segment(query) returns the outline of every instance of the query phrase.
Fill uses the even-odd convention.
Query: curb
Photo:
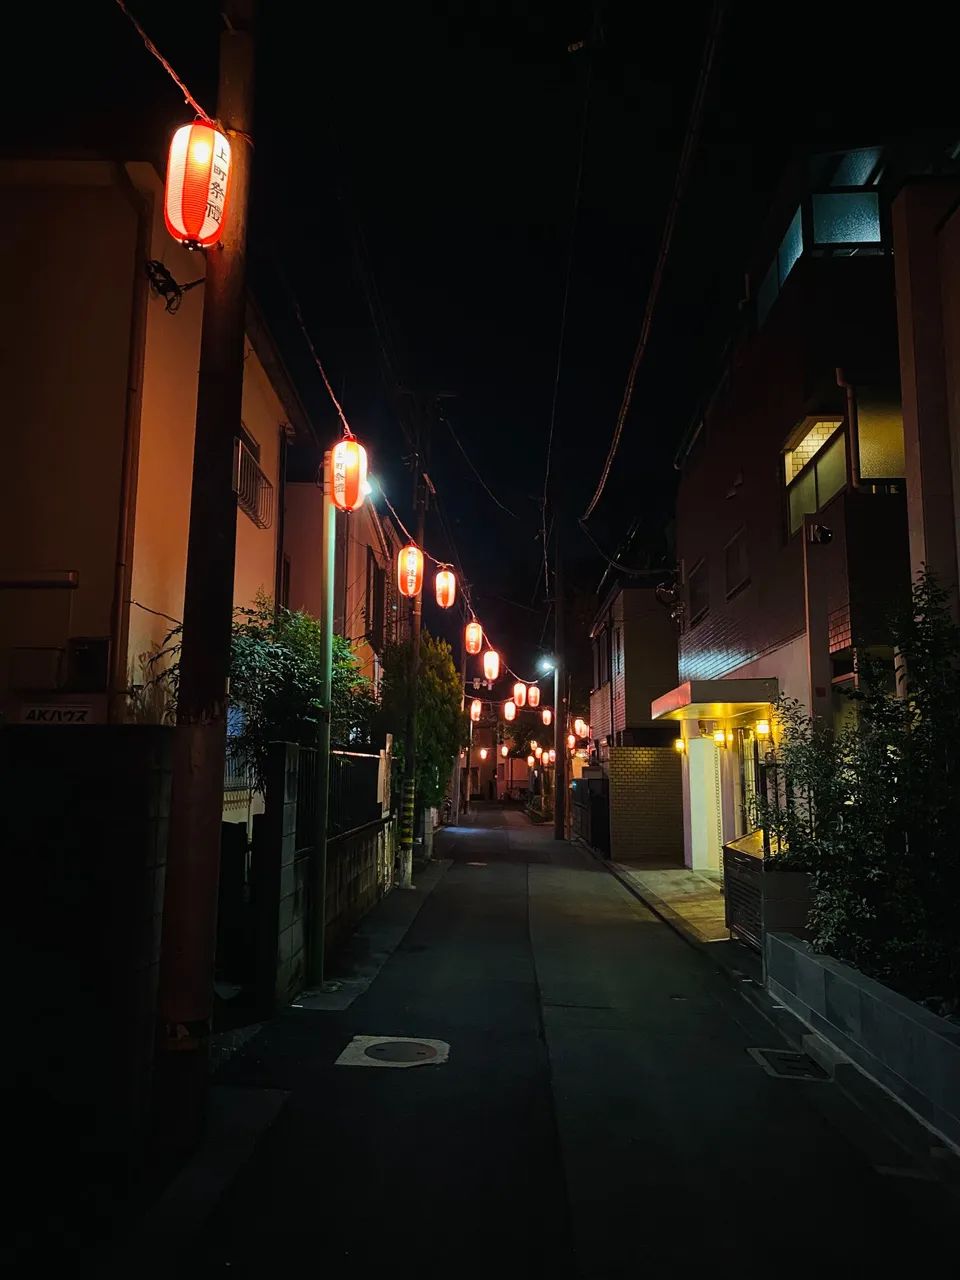
[[[844,1095],[905,1152],[926,1179],[935,1181],[954,1195],[960,1195],[960,1154],[903,1103],[789,1009],[775,1000],[762,984],[749,975],[724,963],[711,944],[705,943],[684,927],[680,917],[652,895],[646,896],[601,855],[578,839],[578,846],[588,852],[629,892],[689,945],[703,955],[749,1005],[757,1012],[798,1052],[803,1053],[817,1063]]]

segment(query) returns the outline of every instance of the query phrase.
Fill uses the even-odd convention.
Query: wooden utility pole
[[[164,904],[158,1003],[157,1077],[158,1131],[162,1142],[186,1149],[196,1144],[200,1135],[209,1063],[228,694],[233,613],[236,534],[235,448],[241,422],[246,302],[245,250],[252,147],[255,0],[223,0],[217,116],[231,139],[230,189],[221,244],[207,253],[174,761],[174,776]]]

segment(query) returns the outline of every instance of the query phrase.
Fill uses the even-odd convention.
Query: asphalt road
[[[643,907],[600,863],[514,815],[492,811],[447,836],[440,854],[452,861],[372,985],[342,1012],[291,1009],[264,1029],[221,1073],[226,1087],[285,1091],[287,1100],[187,1252],[206,1272],[383,1276],[603,1277],[693,1273],[713,1264],[745,1274],[878,1276],[935,1266],[946,1222],[930,1187],[831,1083],[776,1079],[764,1072],[747,1049],[778,1046],[777,1035],[704,958]],[[354,1035],[420,1036],[449,1043],[448,1062],[405,1069],[334,1065]]]

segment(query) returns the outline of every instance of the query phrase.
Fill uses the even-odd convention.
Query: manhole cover
[[[448,1061],[450,1050],[448,1042],[422,1037],[395,1037],[380,1035],[361,1035],[353,1038],[336,1060],[336,1065],[408,1069],[423,1065],[442,1065]]]
[[[394,1062],[413,1062],[426,1061],[437,1057],[437,1049],[421,1042],[411,1041],[387,1041],[368,1046],[364,1051],[367,1056],[376,1060]]]
[[[827,1073],[815,1062],[805,1054],[789,1050],[773,1049],[747,1048],[750,1054],[767,1073],[777,1078],[821,1082],[829,1079]]]

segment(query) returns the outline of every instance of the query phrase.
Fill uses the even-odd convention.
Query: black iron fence
[[[366,753],[334,751],[331,755],[330,772],[328,835],[331,839],[381,819],[382,815],[379,780],[380,776],[380,756]]]

